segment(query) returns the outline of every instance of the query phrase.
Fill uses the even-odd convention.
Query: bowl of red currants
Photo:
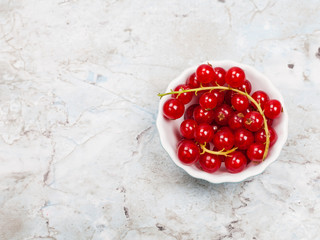
[[[157,94],[160,98],[157,126],[162,145],[176,165],[180,167],[193,177],[206,180],[212,183],[239,182],[261,173],[273,162],[278,158],[287,138],[288,132],[288,115],[285,108],[283,97],[268,78],[252,67],[244,64],[225,60],[227,61],[211,61],[187,69],[179,76],[169,83],[166,92]]]

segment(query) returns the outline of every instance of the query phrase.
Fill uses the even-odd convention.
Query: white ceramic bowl
[[[259,90],[265,91],[270,97],[270,99],[278,99],[282,104],[283,108],[283,112],[279,118],[274,120],[273,126],[278,135],[278,141],[270,148],[268,156],[262,163],[258,164],[250,163],[241,173],[232,174],[227,172],[223,163],[217,172],[210,174],[199,169],[194,165],[185,165],[178,159],[176,151],[178,141],[181,139],[179,131],[180,124],[184,120],[183,116],[176,120],[168,120],[163,117],[163,103],[172,96],[169,95],[165,96],[160,100],[157,121],[157,125],[162,145],[176,165],[180,167],[193,177],[206,180],[212,183],[235,182],[239,182],[261,173],[272,163],[277,159],[286,141],[288,133],[288,115],[284,103],[283,97],[268,78],[253,68],[247,65],[227,60],[223,61],[208,61],[214,67],[221,67],[227,70],[233,66],[237,66],[241,68],[245,71],[246,77],[252,84],[252,92]],[[179,84],[183,84],[190,75],[195,72],[198,65],[187,69],[179,76],[169,83],[166,92],[168,92]],[[189,103],[186,107],[192,104],[194,103]]]

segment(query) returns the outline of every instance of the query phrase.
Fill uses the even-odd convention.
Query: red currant
[[[235,92],[231,90],[227,90],[225,93],[225,95],[224,100],[226,104],[231,105],[231,101],[232,97],[236,94]]]
[[[262,162],[263,157],[265,149],[265,148],[264,144],[260,143],[252,143],[247,150],[247,155],[250,160],[256,162]]]
[[[216,123],[213,122],[211,125],[213,129],[214,133],[216,133],[218,131],[219,127]]]
[[[260,129],[260,130],[256,132],[254,136],[255,136],[255,142],[260,143],[261,143],[265,144],[266,140],[266,136],[265,129]],[[270,147],[274,145],[277,140],[278,137],[276,132],[273,127],[268,126],[269,133]]]
[[[235,138],[235,147],[236,147],[241,150],[245,150],[249,148],[249,147],[254,141],[254,135],[249,131],[243,128],[239,128],[241,129],[237,129],[234,134]]]
[[[194,119],[198,124],[202,123],[206,123],[210,124],[214,119],[214,112],[211,110],[209,110],[209,111],[202,108],[200,107],[202,106],[197,106],[194,110],[193,115]]]
[[[221,129],[215,134],[213,138],[213,142],[215,149],[220,150],[224,150],[226,151],[231,149],[234,145],[234,136],[231,130],[225,129]]]
[[[209,83],[213,81],[214,77],[214,71],[212,67],[210,65],[206,64],[202,64],[197,68],[196,73],[197,80],[201,83]]]
[[[259,90],[261,91],[257,91],[252,94],[252,98],[258,103],[260,103],[261,108],[263,109],[265,104],[266,104],[267,101],[269,101],[269,97],[266,92]],[[253,104],[251,104],[254,106],[255,109],[257,107]]]
[[[217,89],[215,89],[210,92],[212,93],[216,96],[217,100],[217,105],[215,106],[219,106],[223,103],[225,96],[225,92]]]
[[[201,144],[207,143],[211,141],[213,137],[214,133],[213,127],[206,123],[200,123],[196,128],[194,134],[195,140]]]
[[[191,105],[187,108],[185,112],[184,117],[185,121],[187,119],[194,119],[193,116],[193,112],[196,107],[200,105],[198,104],[194,104],[192,105]]]
[[[262,115],[258,112],[254,111],[247,113],[244,118],[244,124],[245,128],[252,132],[255,132],[259,130],[263,125],[263,119]]]
[[[225,83],[225,78],[226,72],[223,68],[219,67],[216,67],[212,70],[214,70],[214,74],[213,83],[214,81],[215,85],[218,85],[223,86]]]
[[[179,145],[177,151],[179,160],[185,164],[189,165],[199,160],[200,156],[200,151],[198,147],[193,141],[189,140],[183,140]]]
[[[243,84],[239,87],[237,88],[240,90],[244,92],[248,92],[246,93],[250,94],[252,89],[252,86],[250,82],[251,81],[245,80]]]
[[[228,124],[228,120],[231,116],[233,112],[233,110],[230,106],[226,104],[222,104],[221,106],[217,107],[214,111],[214,119],[217,124],[222,125],[226,125]]]
[[[192,99],[194,94],[193,92],[183,92],[185,93],[181,93],[178,97],[178,94],[173,94],[172,97],[177,99],[184,104],[188,104]],[[185,84],[180,84],[182,85],[178,85],[174,90],[175,91],[186,90],[191,88],[189,86]]]
[[[216,171],[220,168],[222,160],[221,156],[217,155],[214,155],[209,153],[205,153],[201,155],[199,161],[200,165],[205,172],[212,173]]]
[[[194,137],[195,130],[197,126],[197,122],[191,119],[187,119],[182,122],[180,126],[180,131],[182,136],[188,139],[193,139]]]
[[[200,106],[204,109],[210,110],[211,109],[215,108],[217,104],[218,100],[218,98],[214,93],[210,92],[206,92],[200,97],[199,102]]]
[[[179,100],[175,99],[170,99],[166,101],[163,106],[163,113],[165,117],[172,120],[180,118],[184,113],[185,108],[184,107],[184,106]]]
[[[244,115],[242,112],[234,112],[229,119],[228,122],[229,127],[233,130],[243,127],[243,123]]]
[[[244,83],[245,79],[245,74],[243,70],[241,68],[237,67],[231,67],[227,72],[225,78],[227,84],[231,86],[230,87],[234,88],[238,88],[239,87]]]
[[[264,107],[264,112],[266,117],[272,119],[278,118],[280,116],[282,109],[281,103],[277,100],[276,99],[272,99],[267,102]]]
[[[196,74],[194,73],[190,75],[186,82],[186,84],[192,88],[199,88],[200,86],[200,84],[196,77]]]
[[[227,170],[231,173],[238,173],[242,171],[243,171],[247,164],[247,159],[243,153],[238,151],[237,151],[230,153],[225,159],[225,166]]]
[[[240,94],[236,94],[232,96],[231,99],[232,106],[238,111],[244,111],[248,108],[249,104],[249,100],[248,99],[245,95]]]

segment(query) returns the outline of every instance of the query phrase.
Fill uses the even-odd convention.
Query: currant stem
[[[262,115],[264,124],[264,128],[266,135],[265,152],[264,150],[263,160],[265,159],[268,153],[270,142],[270,136],[267,123],[267,120],[263,111],[259,103],[254,99],[246,92],[241,91],[241,90],[229,87],[221,86],[215,86],[211,87],[204,87],[189,89],[177,91],[173,91],[166,93],[160,94],[159,92],[158,96],[161,98],[164,96],[172,94],[180,94],[186,92],[193,92],[197,93],[199,91],[212,90],[216,89],[225,91],[227,90],[231,90],[245,96],[256,106],[258,111]],[[225,151],[223,154],[220,153],[215,151],[211,151],[206,149],[205,151],[209,153],[216,154],[216,155],[224,155]],[[236,150],[231,149],[229,153],[230,153]],[[206,148],[200,147],[204,150]]]
[[[214,151],[208,150],[205,146],[205,144],[200,144],[201,149],[203,150],[201,154],[205,153],[206,152],[211,154],[218,155],[229,156],[228,154],[232,153],[233,152],[237,149],[237,147],[230,149],[232,150],[224,151],[222,150],[218,151]]]

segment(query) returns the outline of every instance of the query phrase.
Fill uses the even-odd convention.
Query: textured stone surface
[[[320,160],[319,156],[320,126],[320,31],[320,1],[260,1],[256,0],[246,1],[225,0],[213,1],[132,1],[126,0],[102,1],[43,1],[1,0],[0,6],[0,239],[20,240],[131,239],[317,239],[320,234]],[[230,59],[251,65],[267,75],[283,94],[289,114],[289,138],[278,160],[262,174],[240,183],[215,185],[192,178],[175,166],[161,146],[155,124],[158,105],[157,93],[164,91],[168,83],[187,67],[209,59]]]

